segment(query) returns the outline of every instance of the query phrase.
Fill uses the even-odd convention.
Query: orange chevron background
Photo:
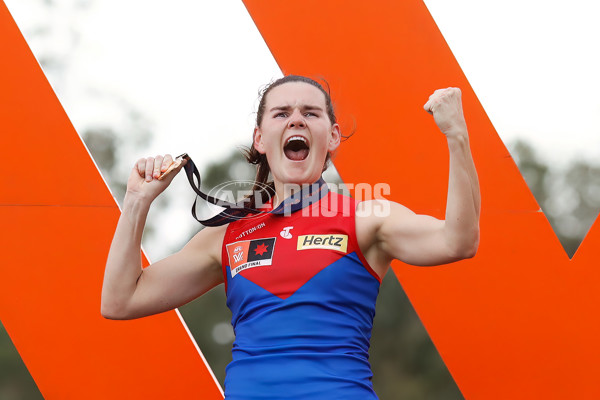
[[[356,120],[357,134],[343,145],[335,164],[346,182],[390,182],[392,198],[421,213],[443,216],[447,179],[447,148],[430,117],[420,108],[432,90],[450,85],[462,87],[473,152],[481,181],[483,200],[481,248],[475,259],[444,267],[417,268],[396,264],[392,266],[466,399],[600,399],[600,387],[597,383],[600,327],[596,314],[600,295],[594,290],[600,274],[594,264],[600,238],[599,228],[596,222],[573,260],[569,260],[487,117],[421,0],[364,2],[330,1],[282,2],[247,0],[246,5],[283,72],[324,76],[331,85],[343,127],[348,132]],[[0,270],[0,318],[45,398],[221,398],[222,394],[175,312],[129,322],[104,321],[99,314],[100,291],[105,260],[119,210],[85,148],[73,128],[6,9],[0,1],[0,40],[3,56],[0,65],[0,120],[5,151],[5,173],[0,176],[0,217],[4,224],[0,234],[4,255]],[[55,174],[56,160],[69,160],[69,173]]]
[[[245,0],[245,4],[283,72],[325,77],[331,86],[339,114],[348,133],[356,120],[357,133],[342,145],[335,164],[345,182],[388,182],[391,186],[391,198],[419,212],[443,217],[447,183],[447,147],[430,116],[421,109],[433,89],[450,86],[461,86],[472,148],[481,183],[482,196],[481,241],[480,250],[474,259],[443,267],[417,268],[395,263],[393,268],[446,364],[466,399],[599,399],[600,321],[597,310],[600,304],[600,293],[597,289],[600,273],[597,262],[600,228],[597,220],[573,260],[568,258],[491,123],[424,4],[421,0],[362,2],[334,1],[272,2]]]
[[[223,399],[220,389],[175,311],[134,321],[107,321],[100,316],[100,299],[105,261],[120,211],[88,152],[69,120],[4,4],[0,1],[0,130],[2,134],[4,171],[0,176],[0,208],[2,255],[0,270],[0,319],[45,399],[184,399],[201,394],[204,399]]]

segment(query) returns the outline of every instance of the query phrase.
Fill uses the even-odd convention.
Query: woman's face
[[[266,155],[272,174],[276,182],[297,184],[312,183],[319,179],[328,153],[334,151],[340,144],[340,130],[337,124],[332,124],[327,114],[325,96],[318,88],[303,82],[289,82],[273,88],[267,94],[264,113],[260,126],[256,128],[254,143],[256,150]]]

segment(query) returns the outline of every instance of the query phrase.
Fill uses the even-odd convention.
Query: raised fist
[[[460,88],[449,88],[436,90],[429,98],[424,107],[426,111],[433,115],[435,122],[441,131],[447,136],[463,134],[467,132],[466,124],[463,114],[461,95]]]
[[[127,194],[137,196],[152,201],[163,191],[168,187],[174,177],[188,161],[177,159],[176,164],[170,154],[164,156],[160,155],[153,157],[143,158],[138,160],[132,169],[127,185]],[[168,169],[170,173],[164,174]]]

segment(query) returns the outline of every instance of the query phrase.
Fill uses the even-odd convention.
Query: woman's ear
[[[253,138],[253,145],[256,150],[261,154],[265,154],[266,152],[264,148],[264,145],[262,141],[262,134],[260,130],[257,126],[254,130]]]
[[[335,150],[339,147],[341,140],[341,130],[338,124],[336,123],[337,124],[333,124],[329,142],[328,147],[328,152],[331,153],[335,152]]]

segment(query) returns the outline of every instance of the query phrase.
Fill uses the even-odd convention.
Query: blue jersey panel
[[[375,303],[380,283],[364,267],[355,253],[351,253],[323,269],[288,298],[282,299],[243,277],[228,278],[228,292],[243,293],[243,296],[228,296],[228,305],[232,311],[236,340],[233,347],[233,360],[227,368],[225,392],[228,399],[335,399],[376,399],[371,382],[372,375],[368,361],[368,353]]]

